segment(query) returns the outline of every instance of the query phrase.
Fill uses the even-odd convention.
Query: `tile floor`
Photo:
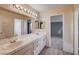
[[[41,51],[40,55],[73,55],[73,54],[66,52],[62,50],[62,42],[60,38],[54,38],[56,37],[52,38],[52,46],[50,48],[46,47]]]

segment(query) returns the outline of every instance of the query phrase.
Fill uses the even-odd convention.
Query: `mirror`
[[[16,36],[20,36],[25,34],[29,34],[32,33],[32,20],[31,19],[23,20],[19,19],[15,19],[14,22],[14,35]]]
[[[28,30],[27,25],[27,20],[24,20],[15,18],[14,21],[14,36],[20,36],[26,34],[27,34],[27,28]]]
[[[21,36],[21,35],[25,35],[29,33],[29,34],[32,33],[32,25],[33,23],[32,22],[33,21],[33,18],[27,16],[24,16],[25,15],[17,14],[17,13],[14,13],[3,9],[0,9],[0,39],[4,39],[4,38],[10,38],[10,37]],[[28,26],[28,20],[30,20],[30,22]],[[30,31],[28,32],[28,31]],[[29,29],[28,29],[29,28]],[[30,33],[29,33],[30,32]]]
[[[4,19],[0,19],[0,39],[8,38],[12,37],[19,36],[32,33],[32,20],[30,19],[29,21],[26,17],[26,19],[14,18],[11,20],[10,21],[6,19],[5,20],[3,16],[2,18]]]

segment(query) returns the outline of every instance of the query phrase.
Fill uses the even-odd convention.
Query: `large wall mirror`
[[[8,11],[4,9],[0,9],[0,39],[9,38],[13,37],[18,36],[24,35],[32,33],[33,29],[34,28],[32,28],[34,23],[32,22],[36,19],[35,18],[25,15],[19,14],[14,12]]]
[[[24,35],[32,33],[32,19],[24,18],[26,19],[16,18],[11,19],[13,20],[8,19],[10,20],[6,19],[4,19],[6,18],[2,16],[1,18],[0,16],[0,39],[8,38],[13,37]]]

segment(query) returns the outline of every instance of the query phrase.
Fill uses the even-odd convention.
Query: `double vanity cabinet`
[[[44,36],[40,38],[36,40],[35,39],[34,46],[34,55],[36,55],[40,53],[42,49],[46,46],[46,36]]]
[[[39,38],[38,38],[24,47],[23,48],[19,50],[12,54],[15,55],[38,55],[46,45],[46,36],[44,36]]]
[[[2,50],[0,53],[0,54],[6,54],[6,55],[38,55],[46,45],[47,37],[45,33],[42,33],[42,32],[41,33],[33,33],[33,34],[23,35],[23,36],[19,37],[19,39],[14,43],[9,44],[10,46],[7,46],[8,48],[6,50]],[[20,42],[20,43],[19,42]],[[6,43],[5,44],[6,44]],[[8,44],[8,43],[7,43]],[[3,47],[2,48],[3,48]],[[1,50],[1,49],[0,49]],[[2,52],[3,51],[3,52]]]

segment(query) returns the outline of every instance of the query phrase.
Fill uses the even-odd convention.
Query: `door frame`
[[[51,16],[55,16],[62,15],[62,22],[63,27],[63,31],[62,35],[63,33],[62,40],[62,48],[63,50],[63,46],[64,36],[64,13],[62,13],[60,14],[51,15],[50,18],[50,36],[51,34]],[[50,38],[52,41],[51,35]],[[52,43],[51,42],[51,44],[52,44]]]
[[[74,10],[74,28],[73,26],[74,32],[74,39],[73,43],[75,44],[73,44],[74,50],[74,54],[77,55],[78,55],[78,18],[79,14],[78,16],[79,10],[79,8],[78,8]]]

